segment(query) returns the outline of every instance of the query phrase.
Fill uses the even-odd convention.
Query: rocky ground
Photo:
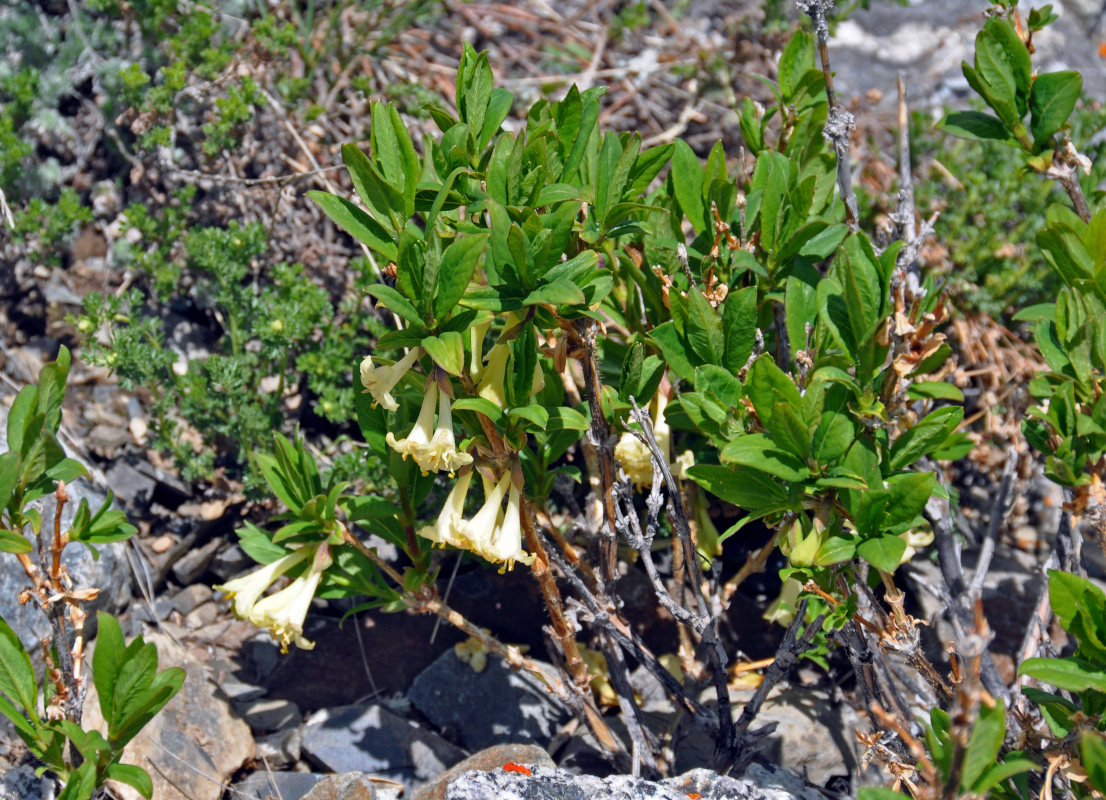
[[[106,371],[76,363],[63,429],[65,445],[88,465],[94,479],[78,488],[94,499],[110,489],[141,531],[134,544],[104,547],[97,562],[82,554],[70,571],[80,585],[109,587],[97,603],[124,619],[125,630],[157,643],[163,666],[182,666],[189,674],[183,691],[132,746],[127,758],[152,773],[157,800],[219,800],[223,798],[445,798],[448,779],[470,768],[493,770],[495,774],[453,786],[451,798],[686,797],[838,797],[856,791],[861,773],[853,731],[857,718],[839,674],[805,665],[773,694],[757,721],[778,723],[762,760],[790,770],[787,774],[757,766],[736,782],[691,772],[709,762],[710,744],[690,734],[679,743],[675,761],[681,777],[659,787],[622,779],[574,779],[573,774],[607,775],[611,770],[584,729],[532,679],[510,671],[493,656],[479,671],[458,633],[424,617],[363,611],[340,621],[346,606],[320,603],[310,616],[306,633],[317,649],[281,655],[266,633],[233,618],[211,588],[253,565],[232,536],[235,526],[269,512],[247,504],[235,486],[187,484],[158,456],[143,450],[143,396],[123,391]],[[755,7],[713,0],[692,3],[682,21],[619,43],[607,41],[601,7],[566,20],[544,4],[450,4],[434,30],[409,31],[399,44],[392,69],[412,71],[447,87],[460,38],[493,50],[492,60],[508,88],[533,92],[548,81],[525,62],[534,40],[560,32],[596,54],[573,78],[582,83],[610,83],[605,122],[655,137],[689,136],[693,143],[737,142],[736,123],[717,96],[672,75],[672,60],[699,63],[704,54],[725,50],[744,70],[730,73],[727,84],[737,95],[765,91],[749,74],[769,74],[779,41],[721,38],[734,16],[758,14]],[[959,72],[985,4],[927,0],[902,6],[877,0],[837,26],[832,52],[840,89],[875,121],[889,111],[896,70],[906,74],[914,104],[931,108],[963,102],[968,89]],[[1,265],[1,398],[5,404],[72,333],[63,318],[76,310],[84,287],[107,274],[103,233],[113,212],[109,210],[80,238],[65,268],[49,268],[15,258]],[[1040,546],[1054,529],[1060,498],[1028,470],[1022,482],[1023,504],[999,552],[983,599],[999,633],[994,649],[1010,657],[1040,589]],[[526,645],[541,660],[543,613],[537,587],[521,569],[507,576],[473,567],[460,572],[450,591],[452,605],[508,642]],[[1106,79],[1099,47],[1097,2],[1064,0],[1060,21],[1040,45],[1046,68],[1079,68],[1091,93],[1101,96]],[[728,621],[728,634],[749,660],[771,656],[782,633],[759,618],[775,590],[771,567],[764,580],[753,580]],[[293,198],[301,220],[274,245],[301,259],[310,251],[318,269],[339,269],[350,251],[304,229],[320,223],[301,198]],[[0,740],[0,797],[51,798],[11,732]],[[16,605],[20,574],[0,570],[0,612],[31,645],[45,630],[31,608]],[[929,592],[931,564],[923,560],[913,567],[914,601],[940,634],[941,603]],[[644,708],[660,728],[671,724],[675,712],[654,681],[635,673]],[[349,126],[338,114],[309,146],[328,160]],[[673,637],[673,620],[655,610],[637,621],[644,633],[660,642]],[[991,502],[984,489],[960,521],[968,535],[985,527]],[[227,201],[227,216],[270,201],[260,193]],[[641,576],[630,571],[626,595],[650,596]],[[732,700],[742,705],[751,690],[735,681]],[[503,771],[504,764],[526,765],[526,771]],[[324,775],[351,772],[339,784]],[[971,498],[972,478],[961,481]]]

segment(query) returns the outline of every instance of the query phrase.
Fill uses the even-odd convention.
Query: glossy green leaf
[[[906,543],[898,536],[887,534],[865,540],[856,547],[857,554],[871,565],[886,572],[892,572],[898,567],[906,548]]]
[[[728,502],[751,511],[760,511],[785,507],[788,500],[787,492],[777,482],[758,470],[739,467],[732,469],[726,467],[709,465],[695,465],[688,470],[689,477],[709,492]]]
[[[437,336],[433,336],[422,339],[421,344],[433,361],[449,374],[460,377],[464,363],[464,344],[461,334],[456,332],[445,332]]]
[[[470,235],[456,240],[443,250],[436,290],[432,305],[435,319],[440,320],[455,311],[472,279],[473,274],[484,258],[488,237],[484,235]]]
[[[1002,699],[995,699],[991,705],[981,702],[969,739],[962,768],[961,787],[963,791],[970,791],[989,768],[995,765],[1002,747],[1005,734],[1005,707]]]
[[[1031,119],[1030,129],[1035,142],[1039,146],[1044,145],[1049,138],[1066,124],[1082,92],[1082,76],[1076,71],[1059,71],[1039,75],[1034,79],[1029,104]]]
[[[1106,672],[1091,663],[1071,658],[1031,658],[1025,660],[1019,668],[1019,674],[1032,677],[1067,691],[1080,692],[1092,689],[1106,693]]]
[[[728,294],[722,305],[722,321],[724,352],[721,364],[733,373],[738,372],[747,362],[755,345],[757,314],[756,303],[757,287],[751,286]]]
[[[36,707],[38,692],[30,659],[18,636],[4,620],[0,618],[0,692],[24,712],[34,716]]]
[[[992,115],[976,111],[959,111],[947,114],[938,124],[938,128],[954,136],[966,139],[981,141],[997,141],[1015,143],[1005,123]]]

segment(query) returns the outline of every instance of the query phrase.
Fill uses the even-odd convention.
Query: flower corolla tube
[[[472,456],[457,449],[453,428],[449,395],[439,389],[438,417],[436,427],[428,445],[411,454],[425,474],[430,471],[447,471],[452,477],[457,469],[472,463]]]
[[[469,549],[492,563],[504,563],[504,569],[512,568],[516,560],[528,565],[533,563],[535,556],[522,550],[521,513],[521,498],[519,490],[513,486],[511,476],[508,471],[487,494],[485,504],[470,521],[465,524],[461,535],[467,540]],[[502,507],[504,495],[509,495],[506,510]]]
[[[481,380],[477,388],[477,392],[480,397],[491,402],[500,408],[506,408],[506,402],[504,382],[508,358],[510,353],[509,344],[498,342],[488,352],[487,361]]]
[[[469,549],[468,540],[463,537],[462,532],[465,522],[463,518],[464,504],[471,483],[473,472],[469,471],[460,476],[447,498],[435,525],[423,526],[418,532],[420,536],[442,546],[449,545],[462,549]]]
[[[374,404],[378,404],[391,411],[398,409],[398,403],[392,395],[391,391],[414,364],[418,351],[417,347],[411,349],[400,361],[392,365],[380,366],[374,363],[373,356],[366,356],[362,361],[360,367],[360,375],[362,384],[366,392],[372,395]]]
[[[225,593],[232,602],[232,609],[235,616],[241,619],[247,619],[254,606],[267,589],[283,574],[313,554],[312,548],[301,547],[296,550],[257,570],[229,581],[225,584],[213,586],[215,590]]]
[[[285,588],[259,601],[248,616],[248,620],[259,627],[268,627],[274,640],[280,644],[282,654],[287,652],[291,643],[302,649],[314,649],[314,643],[303,636],[303,627],[307,612],[325,570],[332,562],[327,544],[322,543],[314,548],[314,557],[308,570]]]

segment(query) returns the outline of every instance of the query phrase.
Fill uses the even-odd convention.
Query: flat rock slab
[[[466,756],[464,752],[436,734],[422,729],[379,704],[366,704],[329,709],[314,716],[303,728],[302,751],[313,762],[325,769],[337,773],[357,771],[402,782],[411,792],[417,784],[432,779]]]
[[[483,670],[477,672],[450,650],[441,656],[416,678],[408,694],[409,699],[437,728],[455,733],[466,748],[474,752],[496,744],[523,743],[547,744],[571,714],[538,680],[528,674],[511,671],[498,656],[489,655]]]
[[[535,766],[556,767],[555,763],[544,749],[532,744],[506,744],[493,746],[474,754],[451,767],[436,778],[420,787],[413,795],[412,800],[445,800],[448,785],[461,775],[471,771],[492,771],[503,768],[507,764],[519,764],[531,769]]]
[[[625,776],[602,778],[586,775],[577,775],[562,769],[534,766],[529,773],[503,770],[466,773],[451,784],[447,792],[447,800],[686,800],[691,793],[705,800],[826,800],[826,796],[797,777],[778,769],[757,766],[748,769],[746,778],[740,779],[720,776],[708,770],[695,770],[678,777],[656,782]]]
[[[283,798],[283,800],[301,800],[317,784],[329,776],[319,773],[279,772],[257,772],[232,786],[232,796],[241,800],[267,800],[271,798]]]

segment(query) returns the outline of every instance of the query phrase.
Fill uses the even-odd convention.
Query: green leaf
[[[384,179],[404,198],[404,216],[409,218],[414,212],[415,194],[420,171],[418,158],[413,143],[397,109],[393,105],[376,102],[371,107],[370,142],[374,158],[380,166]]]
[[[685,346],[676,330],[673,322],[669,320],[653,328],[648,334],[649,338],[659,347],[669,367],[679,378],[689,381],[694,381],[694,369]]]
[[[132,787],[148,800],[153,796],[153,783],[148,773],[143,769],[137,766],[114,763],[109,765],[105,773],[106,778],[120,782]]]
[[[403,319],[420,325],[423,321],[418,311],[412,303],[395,289],[385,284],[372,284],[365,289],[366,293],[378,299],[378,304],[392,311]]]
[[[688,294],[688,318],[686,324],[686,336],[688,343],[704,364],[722,364],[725,343],[722,322],[717,312],[700,292],[693,289]]]
[[[956,402],[963,402],[964,398],[962,391],[952,383],[941,381],[927,381],[912,383],[908,388],[908,395],[912,400],[923,399],[949,400]]]
[[[813,37],[801,28],[792,37],[781,54],[779,65],[779,83],[780,93],[785,103],[791,103],[794,99],[802,78],[808,70],[814,68],[814,46]]]
[[[833,411],[826,411],[821,416],[820,422],[813,435],[810,456],[820,464],[828,464],[841,457],[845,453],[855,437],[855,431],[852,423],[847,415]]]
[[[576,282],[568,278],[560,278],[551,282],[538,287],[529,293],[523,302],[524,305],[550,304],[555,306],[568,305],[579,305],[586,302],[586,297]]]
[[[711,465],[695,465],[688,470],[689,477],[708,491],[726,501],[751,511],[765,513],[786,507],[788,500],[788,495],[784,488],[766,474],[758,470],[740,467],[734,469]]]
[[[549,412],[545,407],[538,404],[528,404],[530,405],[512,408],[508,413],[509,417],[521,418],[529,421],[533,423],[542,430],[546,430],[549,420]]]
[[[1036,771],[1040,768],[1032,759],[1014,754],[1008,754],[1002,762],[990,764],[976,781],[971,791],[980,796],[987,797],[990,791],[1012,776],[1026,772]]]
[[[421,340],[421,344],[433,361],[449,374],[460,377],[463,369],[464,359],[464,344],[461,334],[457,332],[446,332],[436,336],[427,337]]]
[[[587,416],[575,409],[564,406],[559,406],[548,410],[549,417],[546,429],[550,431],[565,430],[574,430],[582,431],[590,429],[590,422]]]
[[[360,242],[390,261],[394,261],[397,256],[396,244],[392,235],[378,222],[362,209],[346,199],[333,194],[316,190],[306,191],[306,196],[317,204],[331,220]]]
[[[802,462],[793,455],[779,448],[775,442],[764,434],[749,434],[739,436],[724,446],[720,454],[721,461],[759,470],[790,482],[802,481],[810,475],[809,471]]]
[[[103,612],[97,612],[98,631],[95,650],[93,656],[93,674],[102,716],[110,726],[117,716],[116,699],[116,688],[126,649],[121,628],[116,618]]]
[[[797,388],[791,378],[777,366],[771,356],[764,354],[757,359],[749,370],[746,382],[746,392],[762,424],[769,430],[773,430],[772,411],[777,402],[787,404],[794,408],[801,408],[801,399]]]
[[[0,552],[5,552],[18,554],[31,552],[32,546],[29,540],[22,535],[0,526]]]
[[[883,787],[861,787],[858,792],[858,800],[901,800],[908,795]]]
[[[771,417],[772,421],[771,435],[774,442],[801,459],[806,459],[810,454],[812,443],[811,432],[795,410],[790,404],[783,402],[774,403]]]
[[[444,250],[440,266],[436,294],[433,299],[432,306],[435,319],[440,321],[455,310],[468,287],[474,273],[484,257],[488,239],[487,235],[470,235],[456,240]]]
[[[1072,71],[1059,71],[1039,75],[1034,79],[1030,99],[1031,124],[1030,129],[1036,145],[1040,147],[1067,122],[1082,92],[1082,78],[1080,73]]]
[[[735,292],[731,292],[724,300],[722,311],[722,324],[724,344],[723,366],[735,374],[744,366],[752,352],[755,345],[757,314],[756,303],[757,287],[750,286]]]
[[[898,536],[885,534],[862,542],[857,546],[857,554],[871,565],[885,572],[892,572],[898,567],[906,548],[906,543]]]
[[[1091,663],[1071,658],[1031,658],[1024,661],[1019,669],[1019,675],[1026,675],[1048,683],[1060,689],[1075,692],[1081,692],[1091,689],[1106,693],[1106,673]]]
[[[936,480],[936,473],[909,472],[890,476],[884,481],[889,497],[886,513],[886,525],[890,527],[913,522],[922,512],[927,502],[932,495]]]
[[[1098,792],[1106,792],[1106,745],[1100,733],[1088,731],[1083,735],[1080,744],[1080,753],[1082,765],[1087,774],[1088,781]]]
[[[618,389],[619,397],[623,402],[629,403],[631,397],[636,397],[640,395],[640,388],[644,355],[644,347],[640,341],[634,341],[627,349],[625,357],[623,361]]]
[[[462,411],[466,410],[475,411],[483,414],[494,422],[498,422],[503,416],[503,409],[492,402],[483,398],[477,397],[461,398],[453,402],[452,407],[453,411]]]
[[[995,765],[1002,746],[1005,734],[1005,708],[1002,699],[996,699],[991,707],[981,702],[978,714],[972,729],[964,759],[961,781],[961,789],[966,792],[972,790],[988,768]]]
[[[688,144],[681,139],[676,139],[673,153],[670,180],[676,200],[697,234],[707,231],[710,226],[710,221],[707,216],[707,211],[703,206],[702,196],[703,182],[703,169],[698,157]]]
[[[1000,120],[989,114],[976,111],[960,111],[947,114],[938,124],[939,129],[954,136],[970,140],[1011,142],[1015,141],[1006,125]]]
[[[925,455],[940,447],[946,439],[953,434],[963,418],[963,408],[958,406],[949,406],[933,411],[897,438],[891,448],[889,467],[893,470],[904,469]]]
[[[390,238],[398,236],[405,226],[405,200],[400,191],[388,184],[380,174],[376,167],[360,148],[353,144],[344,144],[341,149],[343,160],[348,170],[358,196],[369,210],[373,218],[388,230]]]
[[[38,692],[30,659],[16,634],[4,620],[0,618],[0,692],[21,709],[35,719]]]

